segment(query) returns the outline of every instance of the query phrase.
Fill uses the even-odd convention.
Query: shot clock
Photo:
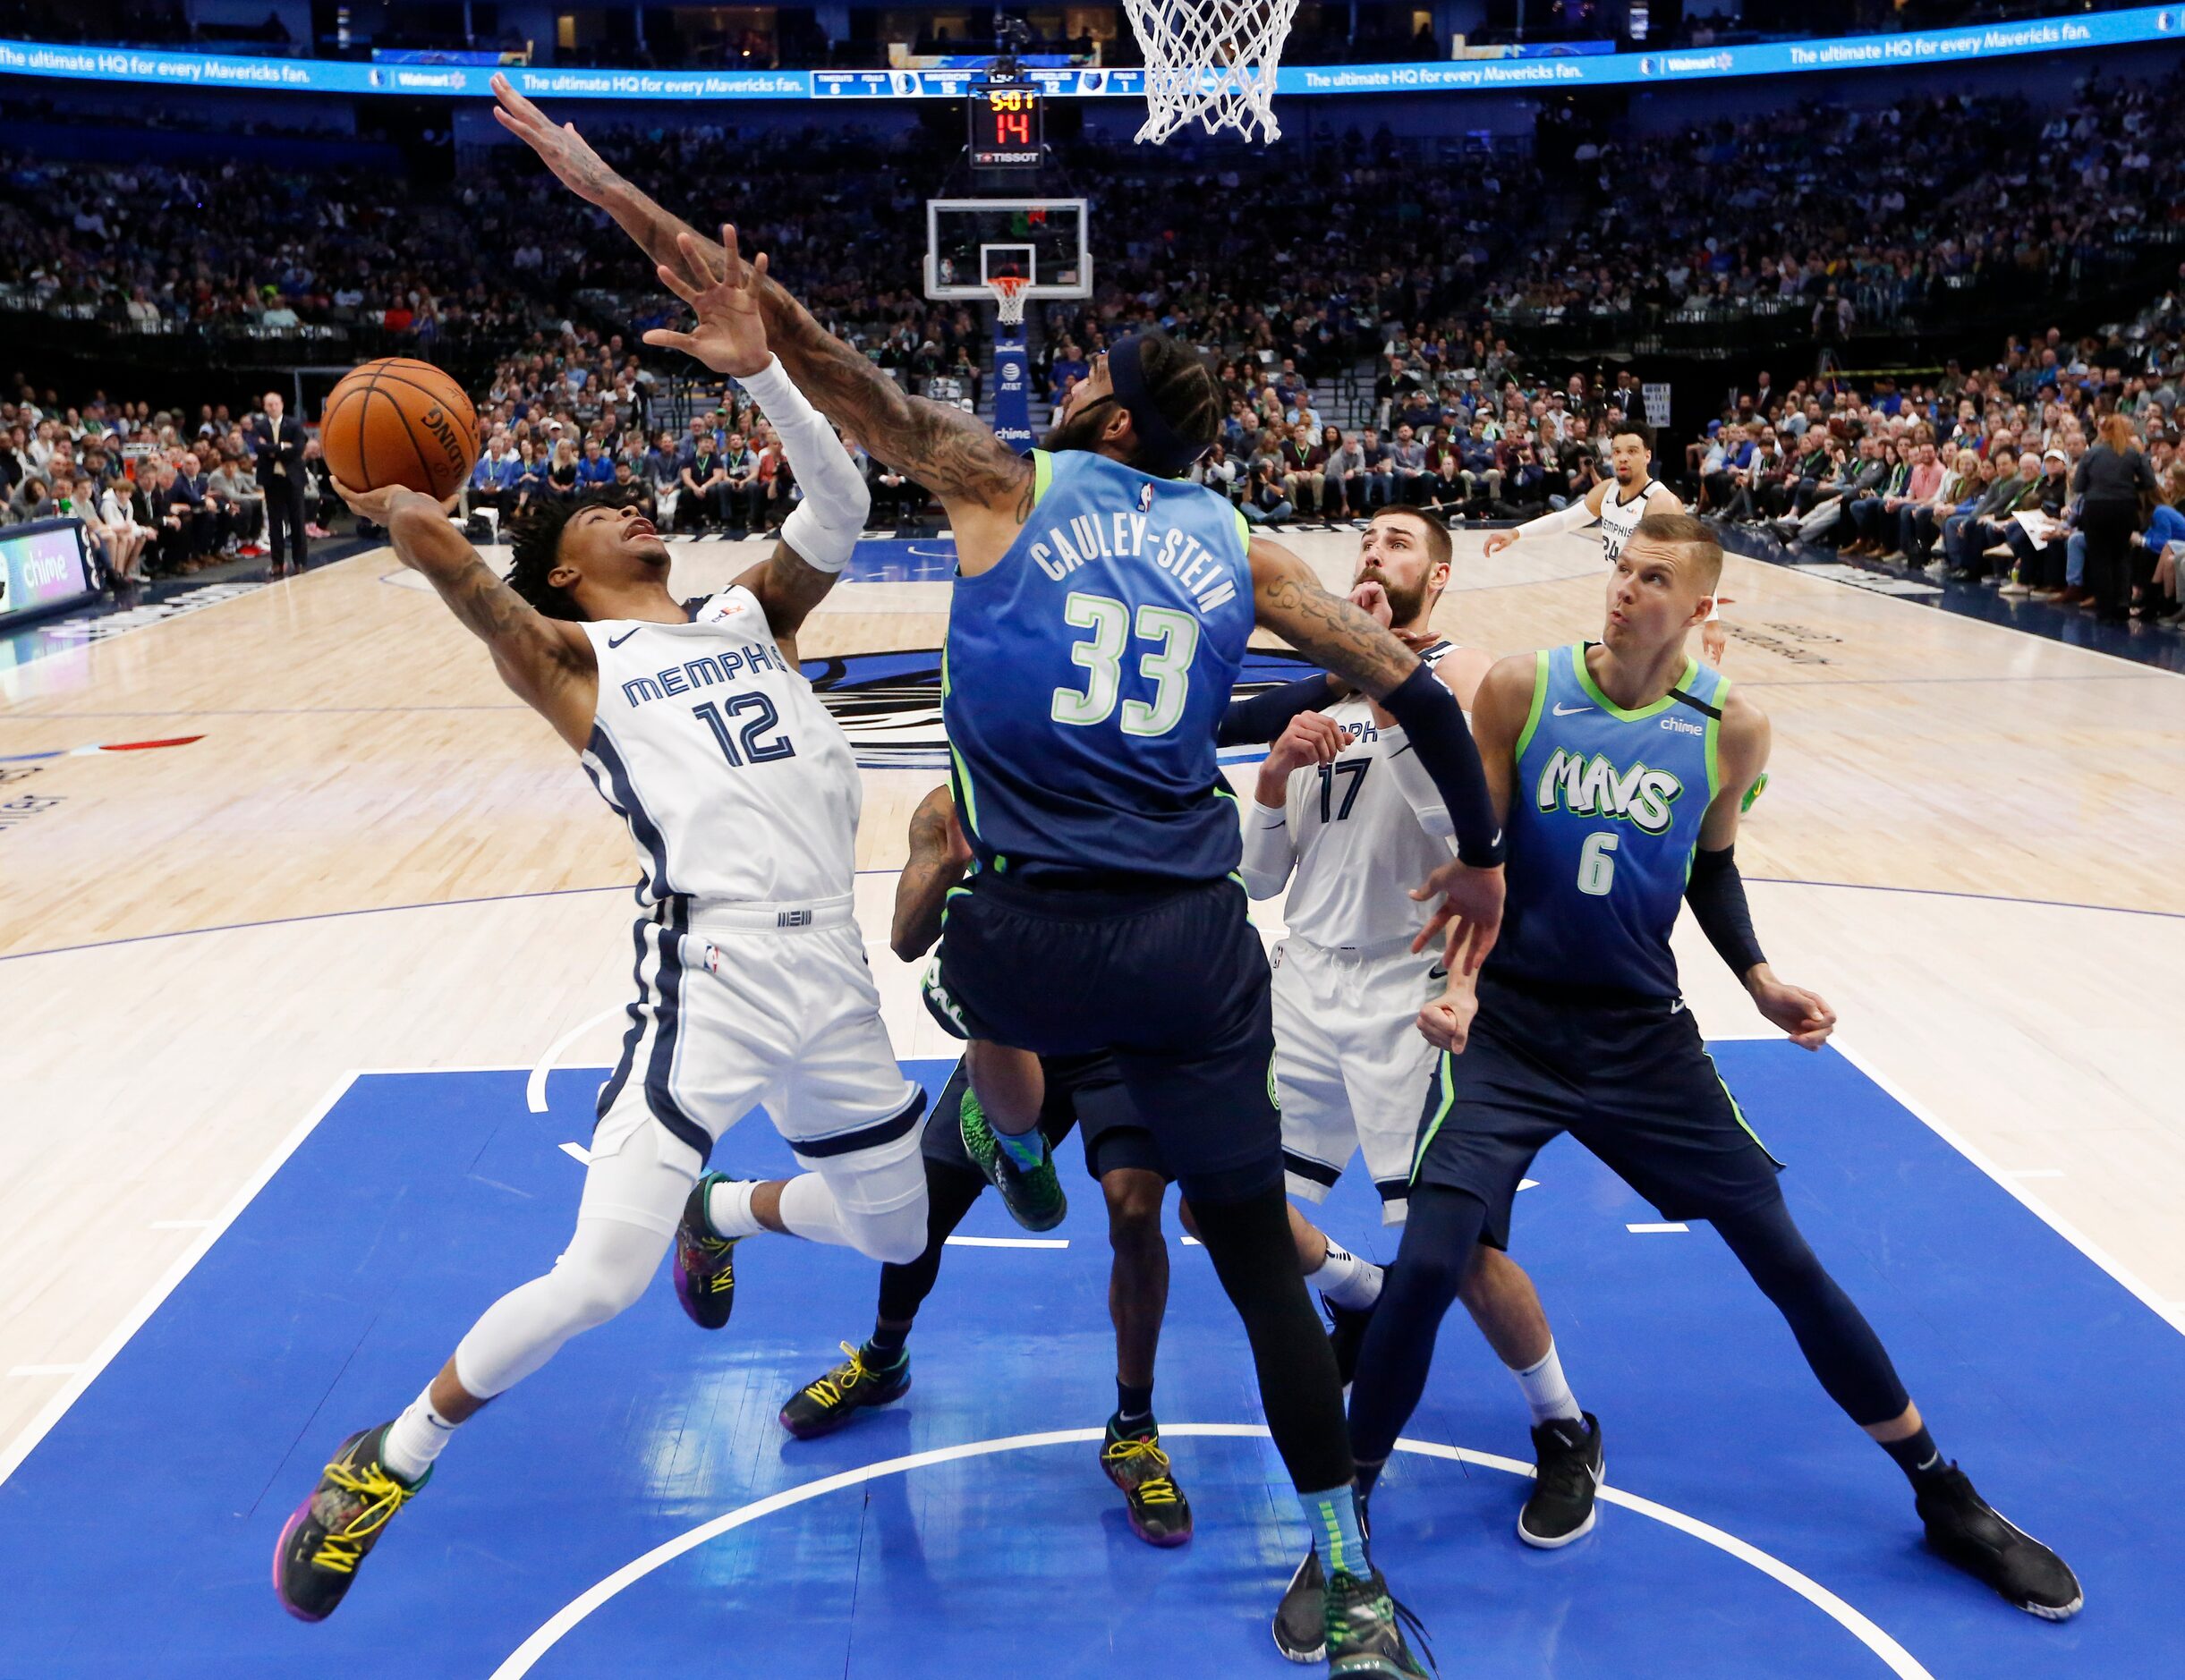
[[[1042,161],[1043,116],[1041,90],[1034,84],[1027,82],[989,82],[975,88],[969,98],[969,161],[973,168],[1038,167]]]

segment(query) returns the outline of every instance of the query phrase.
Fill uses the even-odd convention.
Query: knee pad
[[[844,1213],[842,1217],[852,1244],[861,1252],[885,1264],[907,1265],[922,1256],[928,1243],[927,1204],[922,1201],[883,1213],[869,1214]]]

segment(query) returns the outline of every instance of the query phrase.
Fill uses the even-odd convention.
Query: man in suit
[[[303,457],[307,437],[302,420],[285,418],[284,400],[278,393],[268,393],[264,399],[264,412],[252,420],[251,437],[257,458],[257,479],[265,500],[271,558],[271,576],[281,577],[287,573],[287,546],[293,544],[294,572],[305,569],[308,547]]]

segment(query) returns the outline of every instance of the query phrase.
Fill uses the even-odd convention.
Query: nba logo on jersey
[[[1152,507],[1154,498],[1154,486],[1149,482],[1141,487],[1138,500],[1138,511],[1142,513],[1148,512]]]

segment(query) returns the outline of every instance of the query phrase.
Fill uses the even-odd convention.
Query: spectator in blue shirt
[[[582,456],[577,465],[577,485],[580,493],[599,490],[614,482],[615,471],[613,460],[604,454],[597,437],[585,439]]]

